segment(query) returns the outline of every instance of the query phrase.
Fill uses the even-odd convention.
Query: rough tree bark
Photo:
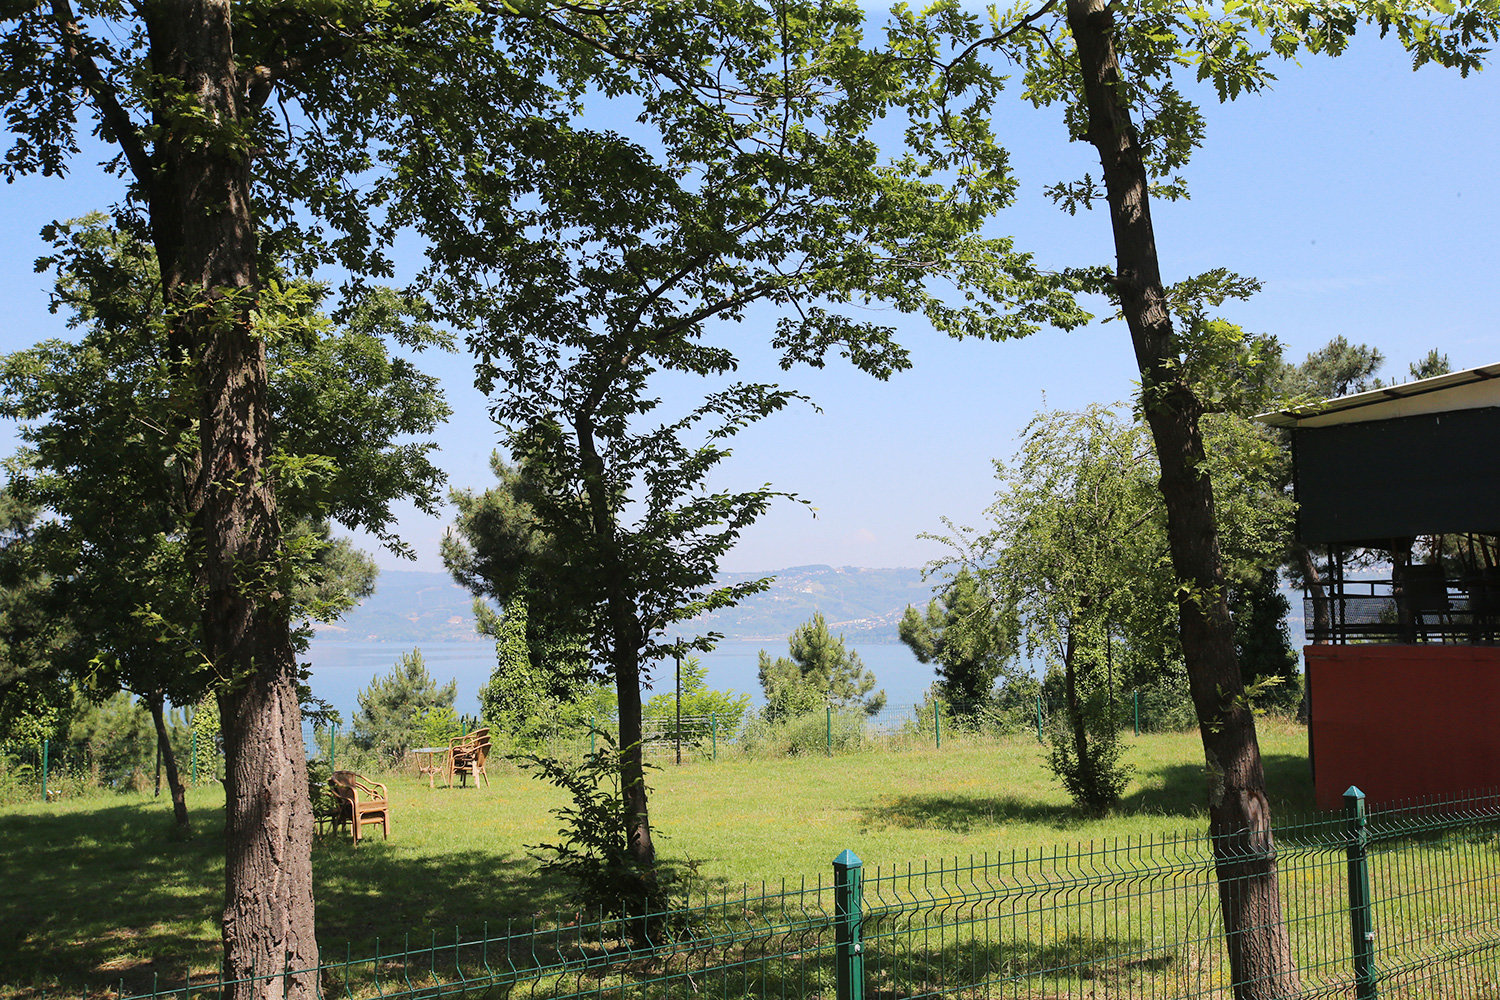
[[[1181,640],[1209,772],[1210,824],[1236,1000],[1286,997],[1298,991],[1298,980],[1281,911],[1274,844],[1253,715],[1244,694],[1234,646],[1214,517],[1214,502],[1198,424],[1203,406],[1177,366],[1178,352],[1155,247],[1144,158],[1122,93],[1121,73],[1113,42],[1115,25],[1106,0],[1067,0],[1067,20],[1076,42],[1089,121],[1087,137],[1100,154],[1117,256],[1116,287],[1141,372],[1144,409],[1161,465],[1160,487],[1168,517],[1168,535],[1175,574],[1187,586],[1179,596]]]
[[[170,740],[165,720],[164,695],[159,692],[147,697],[146,701],[154,723],[158,747],[158,756],[165,768],[169,791],[172,800],[176,829],[182,837],[191,836],[191,824],[185,801],[185,791]]]
[[[229,0],[161,0],[145,7],[154,71],[183,89],[181,94],[159,93],[153,114],[161,130],[154,178],[139,178],[149,192],[150,218],[175,345],[192,360],[199,395],[200,471],[189,497],[202,547],[203,623],[208,655],[230,682],[218,695],[226,754],[226,892],[222,931],[229,1000],[314,999],[316,974],[311,972],[282,981],[281,971],[317,968],[311,864],[313,824],[296,683],[297,667],[284,600],[272,587],[282,539],[272,487],[265,475],[270,415],[264,345],[252,332],[250,317],[257,291],[255,220],[251,203],[250,157],[241,128],[252,114],[235,61]]]
[[[629,819],[627,842],[629,853],[648,883],[654,879],[655,854],[648,813],[648,793],[644,771],[642,705],[640,682],[640,653],[644,637],[631,596],[626,592],[615,535],[616,528],[604,463],[595,441],[595,425],[591,416],[579,413],[573,421],[579,444],[580,458],[592,529],[600,544],[600,571],[604,576],[605,603],[612,648],[611,667],[615,677],[618,706],[622,804]]]

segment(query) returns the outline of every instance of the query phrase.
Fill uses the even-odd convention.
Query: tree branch
[[[52,0],[52,16],[60,34],[60,39],[67,56],[105,126],[114,136],[129,164],[132,173],[145,190],[149,200],[154,184],[154,173],[152,159],[145,146],[135,123],[119,100],[117,88],[107,79],[86,49],[87,40],[67,0]]]
[[[1056,4],[1056,0],[1048,0],[1045,4],[1006,31],[978,40],[963,50],[953,62],[955,63],[963,60],[982,47],[994,48],[1025,30],[1030,30],[1034,23],[1050,11]]]
[[[325,21],[319,26],[326,33],[319,42],[298,53],[259,63],[246,75],[244,83],[247,97],[253,107],[262,108],[277,82],[292,79],[324,63],[341,57],[357,44],[375,39],[380,32],[365,29],[357,30],[342,30]],[[398,28],[412,28],[438,13],[442,9],[438,4],[426,3],[419,5],[407,14],[387,22],[388,26]],[[281,42],[279,37],[269,48],[273,49]]]

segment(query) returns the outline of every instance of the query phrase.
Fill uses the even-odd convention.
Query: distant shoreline
[[[934,594],[918,568],[873,569],[848,567],[805,566],[764,573],[725,573],[718,578],[726,584],[773,575],[775,581],[767,591],[748,597],[737,605],[687,623],[675,634],[698,635],[711,631],[722,633],[725,641],[783,645],[792,631],[820,611],[828,621],[831,632],[853,642],[887,645],[898,644],[897,625],[908,604],[924,607]],[[472,595],[445,573],[386,569],[377,577],[375,594],[337,622],[316,627],[317,641],[373,642],[412,645],[444,643],[488,643],[489,638],[476,633]]]

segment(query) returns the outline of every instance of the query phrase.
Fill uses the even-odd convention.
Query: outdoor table
[[[416,756],[418,777],[425,775],[429,777],[429,788],[435,788],[435,775],[442,772],[447,758],[448,746],[416,748],[411,751]]]

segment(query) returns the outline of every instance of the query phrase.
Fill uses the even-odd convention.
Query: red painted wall
[[[1308,645],[1304,649],[1310,695],[1311,737],[1317,806],[1321,809],[1341,808],[1343,792],[1351,785],[1359,786],[1371,803],[1446,795],[1500,785],[1500,647],[1447,645],[1355,645]]]

